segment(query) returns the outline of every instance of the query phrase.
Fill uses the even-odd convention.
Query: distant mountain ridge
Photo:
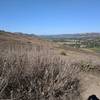
[[[53,35],[42,35],[39,37],[45,38],[49,38],[47,39],[52,38],[52,39],[55,38],[84,38],[89,37],[87,38],[91,37],[90,38],[96,37],[100,37],[100,33],[78,33],[76,34],[67,34]]]
[[[8,34],[12,34],[15,35],[13,34],[24,36],[36,37],[40,38],[39,37],[41,38],[52,39],[58,38],[56,39],[65,38],[91,38],[100,37],[100,32],[96,32],[86,33],[82,33],[70,34],[66,34],[52,35],[36,35],[33,33],[29,34],[29,33],[15,32],[8,32],[4,30],[0,30],[0,34],[6,34],[4,33]]]

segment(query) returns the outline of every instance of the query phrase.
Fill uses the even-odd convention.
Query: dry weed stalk
[[[22,46],[16,45],[15,47],[11,46],[3,51],[0,55],[0,99],[19,100],[76,100],[74,99],[79,100],[77,98],[79,95],[78,87],[79,85],[79,81],[76,76],[77,76],[79,69],[77,66],[77,65],[65,63],[67,62],[59,56],[55,55],[53,52],[46,48],[40,47],[34,47]]]

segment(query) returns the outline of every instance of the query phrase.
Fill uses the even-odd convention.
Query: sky
[[[77,33],[92,32],[100,32],[100,0],[0,0],[0,30],[4,30],[14,32],[15,32],[34,33],[38,35],[63,34]]]

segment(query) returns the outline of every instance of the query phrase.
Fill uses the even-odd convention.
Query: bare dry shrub
[[[61,52],[60,54],[64,56],[66,56],[66,52],[62,51]]]
[[[98,73],[100,72],[100,66],[97,62],[97,65],[95,62],[95,64],[91,61],[86,61],[88,62],[84,61],[86,62],[82,61],[78,64],[80,65],[79,69],[80,67],[80,71],[85,72],[92,72],[95,73],[93,72]]]
[[[78,89],[79,85],[79,81],[77,77],[77,74],[79,70],[79,68],[78,66],[74,64],[70,64],[66,63],[66,61],[59,56],[55,55],[53,52],[46,48],[38,47],[33,48],[27,47],[22,47],[17,45],[14,47],[8,47],[5,51],[1,52],[0,57],[0,99],[22,100],[78,100],[79,95],[79,91]]]

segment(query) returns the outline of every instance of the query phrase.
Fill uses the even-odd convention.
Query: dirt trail
[[[86,74],[82,73],[84,74],[80,75],[81,81],[80,83],[81,87],[81,92],[82,100],[87,100],[87,99],[90,95],[95,94],[99,99],[100,97],[100,77],[99,76],[88,73],[89,74],[85,73]]]

